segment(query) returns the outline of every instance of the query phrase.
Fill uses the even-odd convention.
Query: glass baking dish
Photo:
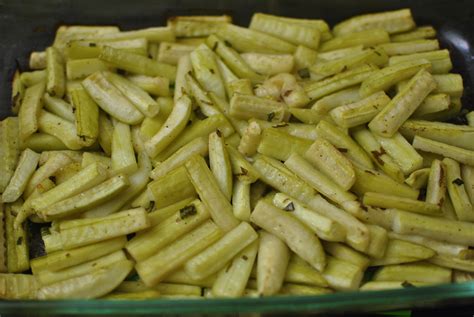
[[[293,17],[310,18],[322,18],[332,25],[338,21],[357,14],[408,7],[412,10],[418,25],[431,24],[435,26],[443,47],[449,48],[454,66],[453,72],[463,75],[465,90],[462,103],[472,110],[474,98],[473,83],[474,78],[473,53],[474,33],[471,26],[474,21],[474,2],[467,0],[418,0],[360,0],[356,2],[348,0],[229,0],[225,1],[213,0],[140,0],[130,1],[124,0],[108,1],[84,0],[80,1],[66,0],[0,0],[0,110],[0,119],[10,115],[10,105],[11,79],[16,67],[27,69],[29,52],[36,50],[42,50],[52,41],[56,27],[62,24],[117,24],[124,30],[165,24],[167,17],[175,15],[206,14],[230,14],[236,24],[247,25],[253,12],[262,12]],[[49,315],[58,314],[177,314],[190,313],[198,315],[212,313],[222,314],[251,313],[283,313],[302,314],[326,312],[363,312],[389,310],[474,304],[474,282],[461,284],[450,284],[430,287],[371,292],[349,292],[313,297],[287,297],[197,300],[179,300],[115,301],[86,300],[50,301],[0,301],[0,314],[45,314]]]

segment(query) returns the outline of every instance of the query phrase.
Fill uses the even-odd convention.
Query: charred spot
[[[125,75],[126,73],[126,71],[122,69],[118,69],[116,70],[119,75]]]
[[[365,173],[370,174],[375,176],[377,175],[373,172],[369,170],[364,170]]]
[[[95,47],[98,45],[95,43],[91,42],[90,44],[89,42],[89,47]]]
[[[197,211],[194,205],[190,205],[180,209],[180,218],[184,220],[186,218],[197,214]]]
[[[348,149],[346,148],[338,148],[336,149],[342,153],[347,153],[348,151]]]
[[[401,284],[403,288],[416,288],[414,287],[416,286],[411,283],[407,281],[405,281]]]
[[[222,137],[222,134],[220,130],[218,129],[217,128],[216,133],[218,137]]]
[[[384,161],[381,158],[382,155],[386,154],[385,150],[381,147],[379,151],[371,151],[371,153],[374,158],[377,162],[379,164],[382,166],[384,165]]]
[[[153,201],[151,201],[149,205],[146,209],[147,212],[151,212],[154,208],[155,206],[155,202]]]
[[[56,183],[56,177],[54,176],[50,176],[49,178],[52,182]]]
[[[290,212],[294,211],[295,209],[294,204],[295,203],[291,202],[283,208],[285,209],[283,210]]]
[[[210,68],[209,71],[213,74],[215,74],[215,70],[212,68]]]
[[[236,175],[238,176],[244,176],[248,175],[248,170],[242,167],[240,167],[241,171],[242,172]]]
[[[195,114],[197,118],[202,120],[208,117],[202,112],[201,108],[197,107],[194,111],[194,115]]]
[[[303,68],[299,70],[298,71],[298,75],[303,79],[311,78],[310,77],[310,73],[308,68]]]
[[[272,128],[280,128],[289,126],[289,124],[287,123],[279,123],[281,124],[273,125]]]
[[[458,186],[464,185],[464,181],[462,179],[458,178],[454,180],[453,179],[452,183]]]
[[[245,255],[244,256],[243,254],[242,259],[246,261],[248,260],[248,257]]]

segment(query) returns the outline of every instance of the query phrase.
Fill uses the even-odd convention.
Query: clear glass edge
[[[83,315],[92,314],[149,314],[164,313],[168,314],[197,313],[271,313],[294,312],[304,313],[353,311],[372,312],[385,310],[406,309],[417,307],[435,307],[441,305],[451,304],[455,301],[467,301],[474,302],[474,281],[458,284],[445,284],[436,286],[379,291],[345,292],[315,296],[284,296],[261,298],[215,299],[167,299],[145,300],[69,300],[47,301],[0,301],[0,313],[11,313],[20,314],[30,312],[37,314],[79,314]]]

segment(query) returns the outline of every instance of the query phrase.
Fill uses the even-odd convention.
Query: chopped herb
[[[180,218],[184,220],[186,218],[190,216],[196,215],[197,213],[196,209],[194,205],[190,205],[185,207],[181,209],[180,210]]]
[[[310,73],[308,68],[303,68],[299,70],[298,71],[298,75],[303,79],[311,78],[310,77]]]
[[[285,212],[286,211],[290,211],[289,212],[296,210],[295,209],[293,202],[290,202],[289,204],[284,207]]]
[[[407,281],[404,281],[401,285],[403,286],[401,287],[408,288],[414,288],[415,286],[411,283]]]
[[[452,183],[456,185],[460,186],[464,184],[464,181],[462,179],[458,178],[452,181]]]
[[[16,245],[22,245],[23,239],[23,237],[19,237],[16,243]]]
[[[273,112],[272,112],[268,114],[267,117],[267,121],[271,122],[274,118],[275,117],[275,113]]]

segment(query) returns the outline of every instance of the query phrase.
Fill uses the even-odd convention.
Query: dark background
[[[27,70],[29,52],[36,50],[43,50],[52,43],[56,28],[62,24],[118,25],[124,30],[153,26],[165,25],[167,17],[177,15],[206,14],[227,14],[233,16],[235,24],[247,26],[253,12],[263,12],[292,17],[325,19],[331,26],[340,21],[353,15],[407,7],[411,8],[418,25],[430,24],[436,27],[442,46],[450,50],[454,66],[454,71],[463,75],[465,89],[463,103],[466,108],[473,109],[474,95],[474,68],[472,64],[474,36],[474,0],[426,0],[416,1],[410,0],[274,0],[154,0],[124,0],[120,1],[88,0],[77,1],[69,0],[0,0],[0,119],[10,114],[11,78],[17,66],[22,70]],[[413,311],[412,316],[474,316],[474,300],[464,300],[453,307],[438,308]],[[356,315],[347,312],[345,316],[383,316],[381,315]]]
[[[126,0],[119,1],[93,0],[0,0],[0,118],[7,116],[10,103],[11,78],[18,61],[20,69],[26,69],[29,53],[34,50],[43,50],[53,41],[55,29],[62,24],[117,24],[124,30],[151,26],[164,25],[167,17],[175,15],[204,14],[228,14],[233,16],[235,24],[248,25],[251,15],[255,12],[263,12],[301,18],[323,18],[331,25],[357,14],[410,7],[418,25],[431,24],[435,26],[443,47],[450,49],[454,65],[454,71],[463,74],[465,88],[464,105],[471,109],[474,101],[474,92],[472,88],[474,83],[473,50],[471,46],[474,41],[474,1],[470,0],[343,0],[226,0]]]

